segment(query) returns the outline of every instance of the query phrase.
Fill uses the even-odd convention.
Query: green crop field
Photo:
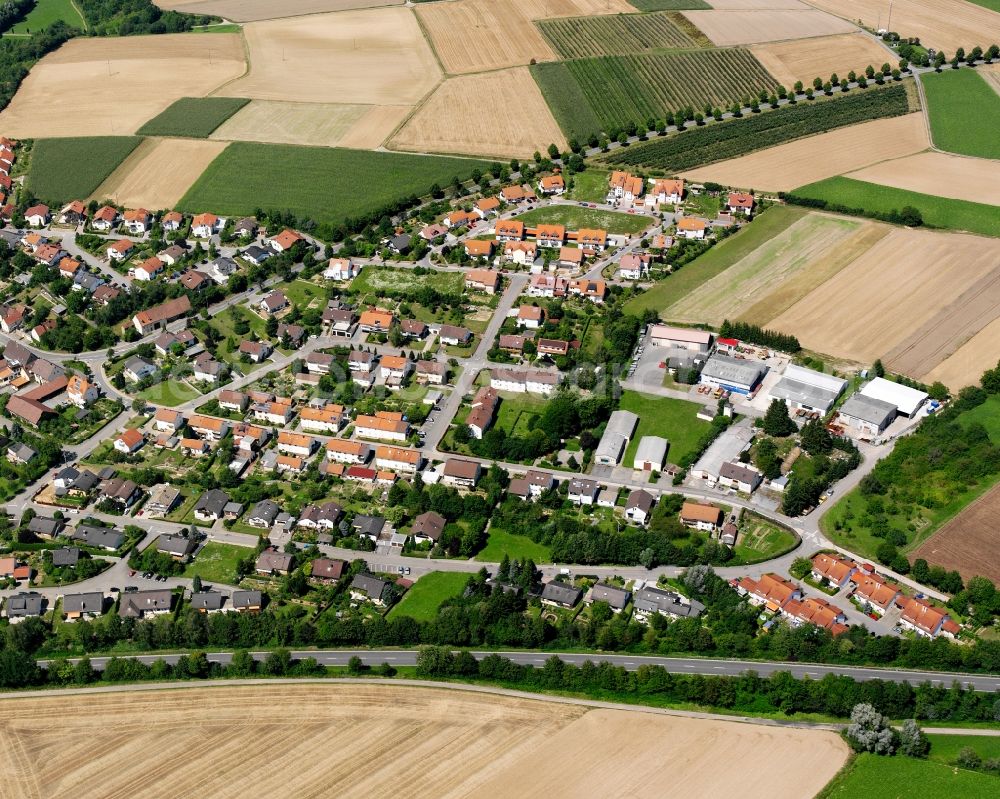
[[[929,195],[842,177],[834,177],[796,189],[789,195],[799,198],[803,198],[835,212],[847,209],[867,215],[883,215],[910,205],[919,210],[926,225],[938,228],[960,230],[991,236],[1000,236],[1000,214],[996,206]]]
[[[746,96],[776,89],[777,83],[749,51],[737,48],[680,51],[675,53],[608,56],[567,61],[557,70],[543,70],[542,74],[553,73],[538,80],[542,92],[567,136],[584,137],[633,122],[637,124],[666,117],[667,113],[689,106],[699,109],[706,105],[727,105]]]
[[[543,35],[562,58],[570,59],[609,55],[620,55],[667,49],[685,49],[697,47],[697,42],[684,31],[674,20],[674,14],[670,12],[647,14],[627,14],[592,17],[575,17],[544,20],[537,23]]]
[[[467,180],[475,168],[486,170],[490,164],[480,160],[435,156],[426,156],[332,148],[233,142],[215,159],[178,204],[179,209],[196,213],[209,209],[221,215],[251,215],[259,208],[290,211],[301,219],[334,225],[370,214],[378,214],[388,207],[411,196],[425,196],[435,183],[445,186],[456,176]]]
[[[628,0],[629,4],[641,11],[648,12],[671,10],[675,11],[684,10],[707,10],[712,8],[705,0]]]
[[[146,136],[165,136],[195,138],[207,138],[212,132],[249,102],[249,98],[207,97],[205,98],[183,98],[176,101],[163,111],[140,128],[138,134]]]
[[[1000,136],[996,135],[1000,127],[1000,95],[973,69],[960,69],[922,74],[921,79],[925,93],[933,141],[937,148],[955,153],[993,159],[1000,158]]]
[[[52,205],[57,205],[64,201],[88,198],[138,145],[143,140],[137,136],[118,137],[93,137],[42,139],[35,141],[27,181],[27,189],[39,199]]]
[[[420,577],[408,591],[403,598],[389,613],[390,618],[408,617],[420,621],[432,621],[437,615],[439,607],[443,601],[461,594],[469,578],[470,574],[462,572],[445,572],[435,571]]]
[[[996,12],[1000,13],[1000,0],[968,0],[970,2]]]
[[[800,99],[797,104],[702,127],[694,127],[664,138],[618,150],[605,157],[606,162],[617,165],[664,169],[676,172],[735,157],[797,139],[858,123],[906,114],[911,110],[906,88],[899,84],[880,89],[856,90],[847,96],[811,101]]]
[[[970,771],[930,760],[921,760],[900,755],[888,757],[865,753],[859,755],[825,787],[816,799],[855,799],[868,796],[901,797],[908,799],[985,799],[996,796],[1000,786],[1000,779],[992,775]],[[973,743],[977,740],[969,737]]]
[[[603,229],[612,234],[635,234],[648,228],[654,220],[649,217],[637,214],[633,215],[569,205],[554,205],[533,210],[516,217],[527,226],[542,224],[562,224],[569,230],[577,230],[581,228]]]
[[[631,467],[641,437],[649,435],[666,438],[669,443],[667,458],[668,463],[677,464],[696,447],[701,437],[709,427],[711,423],[695,418],[701,406],[697,403],[671,398],[659,397],[626,390],[622,394],[619,408],[638,414],[639,420],[636,432],[629,443],[622,461],[623,466]]]
[[[37,0],[35,5],[25,18],[10,28],[10,33],[25,34],[41,31],[57,21],[62,21],[73,28],[82,29],[86,27],[83,18],[70,0]]]

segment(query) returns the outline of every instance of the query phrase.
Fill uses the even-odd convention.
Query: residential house
[[[464,243],[465,253],[471,258],[477,260],[487,260],[493,257],[497,242],[492,239],[485,240],[475,239],[467,239]]]
[[[569,236],[575,239],[579,247],[589,254],[603,252],[606,248],[608,244],[608,238],[607,231],[600,229],[594,229],[580,228],[574,235]]]
[[[6,615],[12,624],[16,623],[25,618],[42,616],[46,605],[46,598],[36,592],[23,592],[8,597],[5,606]]]
[[[210,213],[204,213],[194,216],[191,227],[191,235],[197,238],[208,238],[221,231],[225,224],[226,220]]]
[[[254,217],[247,217],[237,221],[234,225],[233,231],[234,235],[244,239],[251,239],[256,236],[260,225]]]
[[[63,531],[64,523],[62,520],[40,516],[34,516],[28,523],[27,528],[29,532],[41,539],[50,540],[55,538]]]
[[[499,391],[508,391],[518,393],[538,393],[547,395],[553,393],[560,381],[559,373],[533,370],[522,371],[506,369],[491,369],[491,387]]]
[[[137,484],[130,480],[118,477],[114,477],[104,481],[101,485],[100,501],[108,501],[113,503],[123,510],[127,509],[137,502],[143,493]]]
[[[395,319],[394,315],[388,311],[374,308],[362,312],[359,323],[362,332],[388,333]]]
[[[277,330],[277,337],[282,342],[282,346],[286,346],[292,349],[298,349],[304,343],[306,336],[306,330],[301,325],[280,323]]]
[[[334,257],[329,259],[328,266],[323,272],[323,276],[326,280],[337,281],[351,280],[359,274],[361,270],[360,265],[356,265],[351,259]]]
[[[437,543],[447,523],[444,517],[433,511],[428,511],[415,517],[411,526],[410,533],[416,543]]]
[[[113,528],[88,525],[80,525],[73,532],[71,536],[72,540],[77,541],[91,547],[102,549],[106,551],[117,551],[123,544],[125,540],[124,536]]]
[[[504,244],[502,260],[506,263],[512,263],[523,266],[532,266],[537,258],[537,245],[533,242],[509,240]]]
[[[178,280],[185,290],[197,293],[207,288],[210,284],[210,277],[204,272],[191,268],[182,273]],[[219,258],[212,262],[211,266],[214,274],[219,275],[221,266],[223,259]]]
[[[466,328],[448,324],[443,324],[439,331],[439,338],[442,344],[449,346],[466,346],[471,343],[474,334]]]
[[[135,280],[146,282],[151,281],[164,273],[165,265],[162,260],[154,256],[145,260],[133,270],[133,276]]]
[[[187,251],[177,243],[169,246],[157,254],[157,257],[165,264],[172,266],[176,265],[182,259],[186,256]]]
[[[718,486],[734,488],[741,493],[749,494],[756,490],[763,481],[763,475],[753,466],[736,462],[726,462],[721,465],[718,481]]]
[[[282,430],[278,432],[277,445],[279,451],[296,456],[307,458],[311,456],[317,447],[317,441],[310,436]]]
[[[195,549],[197,545],[196,541],[188,537],[174,534],[162,534],[155,540],[156,551],[170,555],[172,559],[177,561],[186,562]]]
[[[421,383],[428,383],[434,385],[442,385],[447,382],[447,378],[448,368],[446,364],[438,361],[421,360],[416,362],[415,366],[416,380]]]
[[[559,268],[577,272],[582,268],[585,256],[584,250],[578,247],[572,247],[564,246],[560,247],[557,265]]]
[[[268,239],[266,243],[277,253],[282,253],[290,249],[300,242],[304,242],[305,238],[297,232],[290,229],[286,228],[277,235]]]
[[[841,589],[850,583],[852,578],[858,571],[858,565],[852,561],[843,559],[838,556],[819,552],[812,560],[812,577],[819,582],[836,589]]]
[[[164,232],[169,233],[178,231],[182,227],[184,219],[183,214],[177,211],[171,211],[164,213],[160,220],[160,224]]]
[[[242,590],[238,591],[234,591],[231,597],[231,603],[233,611],[244,613],[254,613],[258,612],[263,608],[264,596],[262,592],[258,590]]]
[[[624,510],[624,514],[627,519],[645,525],[650,517],[655,504],[655,500],[653,496],[647,492],[641,489],[637,489],[630,492],[628,496]]]
[[[544,321],[545,315],[544,309],[538,306],[522,304],[519,308],[517,314],[517,321],[519,325],[528,329],[536,329],[540,327]]]
[[[647,205],[656,206],[667,204],[676,205],[682,202],[685,188],[685,183],[683,179],[658,179],[653,181],[653,188],[647,193],[645,201]]]
[[[282,512],[280,506],[268,498],[257,503],[250,511],[247,516],[247,523],[257,528],[267,529],[273,526],[279,514]]]
[[[331,439],[325,445],[327,460],[341,463],[363,465],[371,455],[371,447],[361,442],[341,439]]]
[[[32,227],[42,227],[48,225],[51,220],[51,212],[48,206],[43,204],[39,204],[30,207],[25,210],[24,215],[27,224]]]
[[[249,399],[244,393],[227,389],[219,392],[218,397],[218,401],[220,408],[241,413],[245,411],[248,405]]]
[[[269,249],[265,249],[255,244],[247,247],[240,254],[241,257],[255,265],[259,266],[275,254]]]
[[[684,217],[677,221],[677,233],[678,237],[688,239],[696,239],[700,240],[705,238],[708,226],[708,223],[703,219],[691,217]]]
[[[369,574],[358,574],[353,578],[350,588],[350,596],[357,601],[369,601],[378,606],[384,606],[388,600],[390,583]]]
[[[313,374],[329,374],[335,361],[334,356],[328,353],[316,352],[310,352],[303,361],[307,371]]]
[[[732,582],[741,595],[747,596],[752,605],[765,607],[772,612],[780,612],[789,602],[802,599],[801,590],[794,583],[774,573],[765,573],[758,581],[746,576],[738,581],[734,578]]]
[[[287,400],[277,400],[275,401],[256,404],[251,408],[251,412],[255,420],[268,422],[273,425],[278,426],[283,426],[289,423],[294,415],[293,405]]]
[[[920,637],[933,638],[941,634],[953,639],[960,631],[960,626],[946,613],[930,604],[926,599],[904,598],[901,604],[900,625],[903,629],[913,631]]]
[[[377,468],[410,474],[415,474],[421,467],[423,463],[423,458],[421,450],[385,445],[379,445],[375,451],[375,464]]]
[[[565,182],[562,175],[554,175],[541,178],[538,185],[539,192],[544,195],[562,195],[565,191]]]
[[[262,313],[266,315],[273,315],[288,307],[290,304],[285,294],[279,290],[274,290],[260,300],[259,307]]]
[[[704,612],[705,606],[696,600],[692,600],[671,591],[664,590],[651,586],[647,586],[635,592],[633,599],[634,618],[641,623],[648,623],[650,617],[654,615],[662,615],[673,619],[684,618],[696,618]]]
[[[500,202],[496,197],[485,197],[476,201],[474,208],[475,213],[482,219],[486,219],[489,215],[495,215],[499,214]]]
[[[127,455],[135,454],[145,443],[145,439],[143,434],[140,430],[133,428],[129,428],[122,432],[115,440],[113,445],[114,449]]]
[[[338,432],[349,419],[344,406],[335,404],[329,404],[321,408],[313,407],[305,407],[300,412],[300,423],[302,428],[306,430],[331,434]]]
[[[102,592],[89,592],[85,593],[68,594],[63,596],[62,605],[62,610],[67,621],[72,621],[85,618],[93,619],[102,615],[106,599]]]
[[[259,363],[268,358],[274,350],[268,342],[252,341],[243,340],[240,344],[238,350],[241,356],[246,355],[252,363]]]
[[[181,491],[167,484],[161,484],[152,488],[148,499],[143,509],[147,516],[164,516],[170,513],[182,500]]]
[[[537,244],[540,248],[545,248],[556,249],[561,247],[566,240],[566,230],[564,225],[552,224],[539,224],[534,230],[534,237]]]
[[[225,506],[231,501],[227,494],[223,491],[218,489],[213,489],[204,493],[196,503],[193,510],[193,514],[196,520],[204,522],[214,522],[223,518]]]
[[[744,216],[750,218],[752,214],[754,203],[754,196],[748,193],[738,192],[730,192],[727,199],[726,207],[729,212],[733,214],[739,214]]]
[[[483,291],[489,294],[494,294],[499,290],[501,282],[501,276],[498,271],[486,269],[471,269],[465,275],[465,287],[468,289]]]
[[[109,303],[118,298],[121,294],[121,290],[109,285],[100,285],[94,291],[92,295],[92,299],[95,304],[100,307],[106,307]]]
[[[445,484],[453,487],[468,488],[474,488],[481,474],[481,467],[479,463],[458,458],[448,458],[445,462],[442,479]]]
[[[570,281],[568,292],[571,296],[578,296],[587,299],[597,304],[602,304],[607,296],[607,287],[605,281],[601,280],[594,280],[586,278],[582,278]]]
[[[200,591],[192,594],[189,600],[189,607],[201,613],[211,613],[222,612],[226,598],[222,593],[215,591]]]
[[[140,312],[133,317],[133,323],[138,332],[144,336],[186,315],[192,308],[190,300],[186,294],[151,308]]]
[[[133,235],[140,236],[147,233],[152,223],[152,214],[145,209],[129,209],[124,212],[123,217],[124,226],[129,233]]]
[[[309,504],[303,508],[297,521],[297,526],[315,530],[332,530],[336,528],[344,513],[343,509],[338,503],[330,501],[321,505]]]
[[[841,634],[849,629],[845,623],[847,619],[842,610],[823,599],[807,597],[787,602],[782,609],[781,615],[785,618],[795,627],[805,624],[809,624],[829,630],[835,636]]]
[[[537,470],[532,469],[527,472],[524,478],[528,488],[529,496],[533,499],[541,497],[543,493],[554,488],[557,484],[556,480],[551,474]]]
[[[588,598],[588,603],[599,602],[603,602],[607,603],[613,612],[617,614],[624,610],[631,598],[632,594],[628,590],[604,583],[598,582],[590,590]]]
[[[83,202],[77,200],[71,202],[62,208],[58,220],[60,224],[77,226],[86,220],[86,207]]]
[[[353,519],[351,523],[351,529],[360,537],[364,537],[376,542],[385,525],[386,521],[383,517],[361,514],[357,514]]]
[[[355,434],[359,437],[380,440],[405,441],[411,431],[409,423],[401,419],[397,420],[383,417],[376,414],[375,416],[365,415],[359,415],[355,420]]]
[[[170,589],[154,589],[150,590],[125,593],[120,594],[119,615],[124,618],[143,618],[148,615],[162,615],[171,611],[174,595]]]
[[[14,442],[7,447],[6,458],[8,462],[17,465],[27,465],[37,457],[37,452],[31,447],[25,444]]]
[[[540,598],[543,605],[559,607],[568,609],[576,606],[582,597],[584,590],[557,580],[552,580],[544,585]]]
[[[327,558],[318,558],[312,561],[311,575],[311,579],[318,582],[326,584],[331,584],[337,581],[342,577],[347,564],[345,561]]]
[[[228,373],[228,365],[216,360],[206,351],[197,356],[193,363],[193,369],[192,376],[195,381],[210,383],[219,383]]]
[[[554,298],[565,297],[568,289],[569,281],[566,277],[556,275],[536,274],[531,277],[529,281],[527,291],[525,292],[528,296]]]
[[[473,399],[470,411],[465,422],[472,436],[477,439],[481,439],[488,428],[492,425],[499,402],[499,397],[496,389],[489,387],[480,387]]]
[[[517,219],[499,220],[496,225],[495,232],[496,239],[501,242],[513,242],[522,241],[525,237],[525,224]]]
[[[129,240],[123,239],[113,243],[107,247],[106,252],[108,258],[113,261],[122,262],[131,257],[135,249],[135,245]]]
[[[721,509],[712,505],[690,502],[684,502],[680,514],[680,521],[685,525],[701,531],[712,532],[721,526],[723,519],[723,513]]]
[[[387,386],[397,386],[402,383],[413,369],[413,363],[403,356],[396,356],[384,355],[380,360],[380,374]]]
[[[852,577],[856,587],[852,595],[868,612],[873,612],[880,616],[886,613],[901,594],[898,587],[894,584],[887,583],[882,577],[876,574],[858,572]]]
[[[448,229],[462,227],[468,227],[478,222],[481,217],[477,213],[469,212],[461,209],[457,209],[448,213],[442,220],[442,225]]]
[[[613,171],[609,177],[609,190],[607,198],[608,202],[613,203],[622,202],[633,203],[641,197],[644,190],[644,183],[642,178],[623,171]]]

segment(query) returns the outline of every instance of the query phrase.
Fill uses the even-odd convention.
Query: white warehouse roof
[[[668,441],[664,438],[656,436],[643,436],[639,443],[633,460],[638,463],[650,462],[651,463],[662,464],[665,459],[668,446]]]
[[[910,417],[915,413],[928,397],[928,393],[878,377],[876,377],[867,384],[859,393],[867,397],[884,401],[896,406],[899,413]]]
[[[595,451],[595,458],[599,464],[608,461],[618,462],[621,458],[626,447],[638,424],[638,416],[630,411],[617,410],[612,413],[606,426],[605,431]]]
[[[825,412],[829,410],[844,390],[847,384],[846,380],[793,364],[789,364],[780,380],[775,384],[770,393],[771,398],[782,399],[821,410]]]
[[[702,378],[710,378],[722,383],[750,387],[756,384],[766,372],[766,365],[759,361],[734,358],[726,355],[714,354],[706,363],[702,371]]]

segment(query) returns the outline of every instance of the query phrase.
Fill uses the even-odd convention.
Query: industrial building
[[[860,436],[876,436],[882,433],[892,422],[896,418],[897,412],[896,406],[889,402],[874,398],[858,393],[849,398],[840,409],[837,419],[838,423],[857,432]]]
[[[802,409],[808,411],[817,411],[824,415],[832,408],[847,386],[847,380],[793,364],[788,364],[781,378],[770,391],[770,398],[785,400],[790,409]]]
[[[638,422],[638,416],[630,411],[616,410],[611,415],[595,452],[595,460],[596,464],[614,466],[619,463],[630,440],[636,429]]]
[[[758,361],[746,359],[740,359],[724,355],[716,354],[707,361],[701,372],[700,383],[709,386],[744,395],[750,395],[758,388],[767,370],[766,364]]]
[[[656,436],[643,436],[639,443],[634,457],[633,468],[638,470],[649,471],[658,471],[662,470],[666,457],[668,446],[667,439]]]
[[[898,414],[912,418],[928,398],[928,393],[880,377],[876,377],[863,387],[859,393],[866,397],[883,401],[895,406]]]
[[[708,352],[711,346],[713,338],[711,332],[684,328],[671,327],[664,325],[655,324],[650,327],[650,340],[652,344],[703,353]]]

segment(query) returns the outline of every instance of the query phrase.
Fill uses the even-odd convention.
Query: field
[[[413,14],[409,9],[399,7],[361,10],[248,23],[244,29],[251,68],[246,76],[224,87],[225,95],[270,100],[325,103],[349,103],[387,105],[412,105],[428,93],[440,81],[440,70]]]
[[[224,797],[388,795],[405,782],[407,797],[621,795],[656,794],[666,778],[695,796],[740,794],[795,799],[816,794],[846,760],[847,748],[834,733],[601,708],[471,692],[387,684],[372,685],[328,683],[207,687],[4,700],[0,773],[8,799],[95,799],[114,796],[201,796]],[[725,770],[712,765],[725,760]]]
[[[650,14],[634,14],[598,17],[578,17],[539,21],[538,26],[559,57],[570,59],[607,55],[632,54],[640,52],[667,49],[685,49],[697,47],[698,43],[676,24],[675,14],[669,12]]]
[[[669,443],[667,458],[668,463],[678,464],[694,450],[703,433],[707,431],[710,424],[695,417],[701,407],[698,403],[643,394],[627,390],[622,392],[619,409],[631,411],[639,416],[638,427],[627,448],[621,463],[629,468],[632,464],[639,442],[643,436],[652,435],[666,438]]]
[[[245,98],[209,97],[207,98],[182,98],[140,128],[138,134],[148,136],[167,136],[197,138],[206,138],[222,124],[250,101]]]
[[[53,205],[57,205],[63,201],[88,197],[129,155],[142,141],[140,137],[120,136],[116,137],[92,137],[49,139],[40,139],[35,143],[27,180],[27,187],[34,196]]]
[[[682,267],[678,272],[656,283],[649,289],[629,300],[622,309],[624,313],[638,316],[648,309],[654,309],[663,316],[663,310],[691,293],[703,284],[749,255],[807,214],[802,208],[778,205],[769,209],[758,217],[753,223],[714,246],[698,258]]]
[[[548,546],[535,542],[527,536],[513,534],[506,531],[490,527],[486,546],[475,556],[475,560],[483,562],[497,563],[501,562],[505,554],[512,559],[524,560],[529,559],[538,564],[550,563],[552,559]]]
[[[548,70],[554,74],[542,78],[540,85],[557,119],[567,132],[583,130],[584,121],[594,117],[605,132],[613,126],[665,117],[667,113],[689,105],[700,109],[706,104],[727,105],[746,95],[757,95],[762,88],[770,91],[776,88],[776,82],[748,51],[740,49],[707,49],[672,53],[608,56],[568,61],[561,65],[575,88],[570,85],[568,99],[558,96],[559,91],[566,91],[566,79],[555,70]],[[577,95],[585,98],[586,107],[574,110]],[[569,120],[562,117],[566,110],[570,112]],[[536,70],[536,75],[547,70]]]
[[[629,0],[630,4],[640,11],[649,12],[669,10],[708,9],[712,6],[703,0]]]
[[[581,228],[591,228],[602,229],[612,234],[626,234],[633,235],[646,229],[654,222],[650,217],[585,208],[571,205],[553,205],[547,207],[537,208],[516,217],[527,226],[538,224],[562,224],[569,230],[577,230]]]
[[[169,380],[156,384],[138,393],[143,399],[155,404],[170,407],[174,407],[185,403],[199,396],[198,392],[179,380]]]
[[[889,232],[887,227],[826,215],[808,214],[718,275],[662,312],[665,319],[678,322],[703,323],[718,326],[726,319],[743,318],[746,310],[756,305],[758,314],[770,306],[769,297],[774,292],[783,293],[787,299],[789,282],[805,283],[805,293],[834,275],[872,245],[872,228],[877,228],[879,237]],[[749,321],[759,321],[755,316],[748,316]]]
[[[911,558],[924,558],[929,564],[942,566],[948,570],[958,570],[966,582],[973,576],[985,576],[995,582],[1000,582],[1000,565],[995,557],[996,547],[996,515],[1000,507],[1000,485],[996,485],[969,505],[926,540],[913,552]],[[994,402],[992,409],[994,413],[998,410]]]
[[[8,135],[25,138],[40,137],[115,135],[131,134],[181,97],[203,96],[243,73],[245,66],[241,37],[235,34],[200,36],[177,34],[148,36],[75,38],[38,62],[21,86],[10,105],[0,114],[0,128]]]
[[[852,70],[859,74],[870,64],[877,68],[886,61],[895,62],[890,51],[877,43],[868,35],[857,32],[813,39],[765,44],[752,47],[751,52],[775,78],[790,90],[797,80],[809,86],[815,77],[820,77],[825,81],[833,72],[844,78]]]
[[[395,149],[526,158],[554,143],[563,151],[567,142],[526,66],[511,69],[452,78],[442,83],[393,138],[389,145]],[[519,113],[510,113],[515,107]]]
[[[418,621],[432,621],[437,615],[439,607],[444,600],[460,595],[469,579],[470,575],[464,572],[450,572],[434,571],[420,577],[397,605],[393,607],[389,614],[389,618],[408,617]]]
[[[374,149],[380,146],[411,111],[411,107],[395,105],[327,104],[254,100],[213,132],[211,139],[233,141],[250,141],[332,147],[337,146],[362,149]]]
[[[771,148],[684,172],[683,177],[695,182],[714,181],[723,185],[768,191],[789,191],[807,183],[811,183],[884,161],[919,152],[929,145],[925,121],[920,113],[866,122],[786,143]]]
[[[928,372],[924,378],[928,383],[940,381],[954,391],[958,390],[966,386],[978,384],[982,374],[986,367],[996,364],[1000,359],[1000,350],[997,343],[1000,339],[1000,319],[996,319],[984,327],[961,346],[949,357]]]
[[[926,152],[887,161],[847,174],[846,177],[871,183],[875,183],[925,194],[996,205],[1000,205],[1000,161],[956,156],[938,152]]]
[[[183,575],[187,579],[198,575],[204,583],[234,585],[238,584],[236,571],[238,562],[252,554],[252,550],[245,547],[219,543],[210,541],[204,545],[194,561],[186,566]]]
[[[464,284],[464,278],[460,272],[432,270],[423,275],[415,275],[410,269],[399,269],[366,265],[351,284],[351,294],[377,294],[386,290],[415,291],[427,286],[443,293],[452,294],[461,294]]]
[[[855,26],[845,21],[814,9],[802,10],[756,10],[734,10],[688,11],[683,14],[717,46],[727,46],[823,36],[854,32]]]
[[[872,120],[905,115],[912,110],[906,88],[900,84],[885,88],[856,91],[845,97],[812,102],[801,101],[796,105],[686,131],[645,144],[636,145],[616,152],[605,158],[606,162],[621,165],[640,165],[674,171],[681,171],[732,158],[805,137]]]
[[[570,177],[570,182],[566,195],[566,199],[596,203],[605,201],[608,189],[609,172],[601,170],[587,169],[582,172],[576,173]]]
[[[893,7],[891,27],[903,37],[917,37],[925,47],[944,48],[950,56],[957,47],[969,48],[979,42],[991,42],[1000,40],[1000,16],[967,0],[908,0],[897,4]],[[875,29],[881,21],[886,22],[887,4],[882,0],[810,0],[812,5],[851,21],[860,20],[869,28]]]
[[[997,777],[953,767],[929,760],[921,760],[903,756],[885,757],[866,753],[861,754],[818,795],[816,799],[854,799],[870,794],[874,785],[879,786],[879,795],[912,799],[942,799],[954,797],[964,799],[986,799],[995,795],[997,788]],[[971,737],[966,739],[974,743],[981,739]]]
[[[180,11],[185,13],[213,15],[238,22],[247,22],[300,15],[403,4],[404,0],[296,0],[293,5],[277,0],[158,0],[155,4],[161,8]]]
[[[991,236],[1000,236],[1000,217],[995,206],[982,203],[939,197],[842,177],[834,177],[794,190],[793,195],[825,203],[834,210],[836,205],[872,213],[887,214],[907,206],[915,207],[920,211],[925,224],[932,227],[970,232]]]
[[[85,29],[85,22],[71,0],[38,0],[34,6],[24,19],[10,28],[9,33],[24,34],[39,31],[58,21],[62,21],[74,28]]]
[[[1000,158],[1000,138],[995,134],[1000,125],[1000,95],[973,69],[961,69],[921,75],[927,104],[932,136],[935,146],[946,151],[985,158]]]
[[[564,61],[531,65],[530,71],[541,91],[555,119],[566,136],[584,141],[591,135],[601,131],[602,125],[579,84]]]
[[[448,184],[455,175],[466,179],[474,168],[486,169],[488,164],[475,160],[326,148],[316,148],[241,142],[234,142],[210,165],[178,204],[181,208],[197,213],[209,208],[220,214],[239,215],[253,214],[263,201],[269,208],[287,209],[301,217],[331,224],[379,210],[389,203],[413,194],[425,195],[433,183]],[[365,175],[365,191],[359,196],[358,175]]]
[[[938,364],[975,333],[1000,314],[1000,293],[991,243],[978,237],[896,228],[834,276],[775,319],[768,326],[798,336],[803,347],[868,364],[878,358],[887,359],[887,366],[918,378]]]
[[[227,147],[226,143],[192,139],[161,139],[147,138],[125,159],[118,168],[91,193],[94,198],[100,200],[111,199],[117,204],[129,207],[144,207],[151,210],[170,209],[175,205],[209,165]]]

